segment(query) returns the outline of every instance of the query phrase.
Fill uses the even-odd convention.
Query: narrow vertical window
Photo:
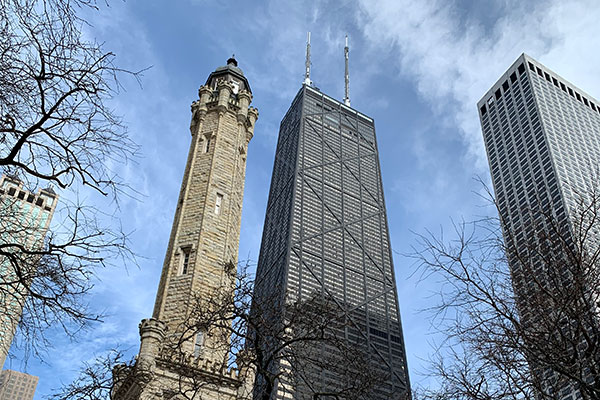
[[[204,346],[204,332],[200,331],[196,334],[194,345],[194,355],[193,353],[194,358],[198,358],[202,355],[202,351]]]
[[[211,141],[210,137],[206,137],[205,142],[204,152],[207,153],[210,151],[210,147]]]
[[[217,193],[216,197],[215,210],[215,214],[220,214],[221,212],[221,208],[223,196],[222,194]]]
[[[187,247],[185,248],[181,248],[181,262],[180,275],[184,275],[188,273],[190,254],[190,249],[191,248]]]

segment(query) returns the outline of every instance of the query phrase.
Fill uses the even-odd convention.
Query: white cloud
[[[488,26],[481,20],[465,17],[454,2],[437,1],[421,2],[385,0],[375,4],[362,0],[359,18],[364,34],[371,47],[392,53],[403,74],[414,80],[420,94],[437,114],[458,127],[468,148],[466,156],[473,159],[478,173],[487,169],[476,108],[476,103],[479,99],[522,52],[526,52],[589,91],[598,90],[597,70],[600,65],[600,54],[597,50],[597,22],[600,18],[600,9],[594,1],[565,2],[559,1],[542,2],[536,5],[521,5],[513,0],[499,3],[503,15]]]

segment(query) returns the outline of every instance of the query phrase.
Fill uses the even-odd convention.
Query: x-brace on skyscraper
[[[285,307],[286,302],[312,298],[316,295],[332,299],[346,323],[337,332],[337,336],[363,349],[369,356],[373,371],[379,371],[386,378],[369,392],[368,399],[410,399],[410,390],[381,176],[373,119],[348,106],[349,101],[346,89],[346,104],[331,98],[312,86],[309,74],[311,61],[307,59],[307,70],[303,85],[281,123],[270,189],[256,279],[256,296],[280,296],[281,307]],[[278,381],[275,399],[312,399],[311,394],[333,392],[343,378],[325,367],[315,367],[313,373],[298,370],[284,361],[274,368],[288,371]],[[323,357],[327,357],[328,345],[321,342],[319,350]],[[325,395],[318,398],[335,398]]]

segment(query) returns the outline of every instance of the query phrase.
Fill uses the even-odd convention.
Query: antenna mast
[[[308,31],[307,36],[306,58],[305,69],[306,69],[305,74],[304,84],[310,86],[312,85],[312,81],[310,79],[310,31],[309,33]]]
[[[345,91],[344,104],[348,106],[350,106],[349,90],[349,52],[348,41],[348,37],[346,34],[345,41],[345,46],[344,50],[345,60]]]

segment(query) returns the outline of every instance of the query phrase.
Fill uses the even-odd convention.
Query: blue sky
[[[45,365],[30,359],[26,371],[41,377],[35,399],[42,399],[51,389],[71,380],[81,364],[119,344],[135,355],[139,346],[138,322],[151,314],[190,140],[190,105],[210,73],[234,53],[253,89],[254,103],[260,114],[249,149],[239,258],[257,260],[279,124],[303,79],[306,31],[312,31],[312,78],[316,86],[334,98],[343,99],[343,45],[345,33],[350,37],[350,95],[353,107],[375,119],[409,369],[413,386],[422,382],[431,342],[436,340],[423,309],[432,304],[437,284],[434,277],[422,282],[412,259],[405,256],[415,243],[414,232],[448,230],[452,219],[470,219],[493,212],[477,195],[482,189],[475,177],[490,180],[475,103],[523,51],[587,92],[600,97],[600,54],[597,36],[600,6],[596,0],[567,1],[561,0],[531,1],[496,0],[436,1],[296,1],[212,2],[207,0],[153,1],[114,1],[88,16],[91,26],[84,29],[89,37],[105,43],[105,49],[115,52],[120,66],[134,70],[152,66],[144,75],[141,88],[126,76],[122,82],[125,89],[114,99],[113,106],[124,118],[143,155],[133,164],[117,167],[123,178],[143,195],[140,200],[123,198],[119,214],[124,229],[132,232],[132,247],[141,257],[138,266],[116,267],[98,271],[98,280],[89,301],[92,307],[109,313],[105,322],[84,333],[78,343],[70,342],[57,331],[52,334],[53,348],[49,349]],[[18,353],[5,367],[24,369]],[[90,193],[88,201],[99,201]]]

